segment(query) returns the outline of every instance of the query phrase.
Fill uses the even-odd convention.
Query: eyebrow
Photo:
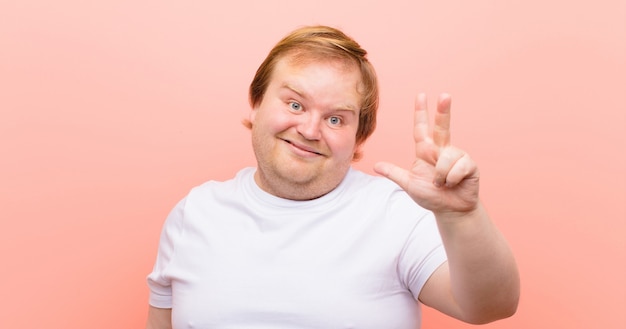
[[[307,94],[301,91],[296,87],[291,84],[287,83],[289,82],[285,82],[281,85],[281,89],[287,89],[292,91],[301,97],[307,99],[305,98],[309,98]]]
[[[301,97],[305,99],[310,99],[311,97],[306,93],[302,91],[298,88],[291,84],[287,82],[285,82],[281,85],[281,89],[287,89],[295,93]],[[347,103],[341,103],[340,105],[335,107],[337,109],[335,110],[357,112],[358,108],[358,107],[352,105]]]

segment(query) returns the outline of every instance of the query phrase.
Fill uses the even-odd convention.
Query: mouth
[[[281,139],[285,142],[289,144],[295,148],[299,150],[313,154],[322,156],[323,154],[310,147],[290,141],[291,140]]]

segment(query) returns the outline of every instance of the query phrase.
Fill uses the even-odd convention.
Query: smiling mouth
[[[310,148],[304,147],[294,143],[288,140],[284,139],[282,140],[300,150],[311,153],[317,155],[324,155]]]

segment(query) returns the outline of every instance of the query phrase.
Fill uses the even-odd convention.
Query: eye
[[[332,116],[327,119],[329,124],[333,126],[337,126],[341,125],[342,121],[341,117],[336,116]]]
[[[296,111],[301,111],[302,109],[302,105],[294,101],[290,102],[289,101],[289,106],[291,110]]]

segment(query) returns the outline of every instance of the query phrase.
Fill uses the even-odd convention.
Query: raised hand
[[[386,162],[379,162],[374,167],[375,172],[390,179],[396,183],[403,189],[421,206],[432,211],[436,214],[451,213],[463,213],[470,212],[478,207],[479,199],[479,174],[477,166],[468,154],[450,144],[450,117],[451,99],[449,95],[443,94],[439,96],[432,134],[429,128],[428,112],[426,95],[420,92],[416,99],[414,117],[414,134],[416,159],[412,167],[408,170]]]

